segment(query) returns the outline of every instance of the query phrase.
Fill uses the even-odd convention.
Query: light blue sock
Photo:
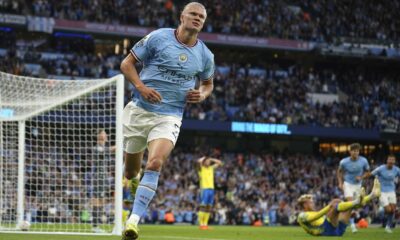
[[[349,221],[351,225],[354,225],[354,218],[350,218]]]
[[[150,202],[153,198],[158,185],[158,181],[160,174],[159,172],[153,171],[149,171],[145,170],[144,173],[143,177],[137,189],[135,198],[132,210],[132,214],[134,214],[140,217],[144,214]]]

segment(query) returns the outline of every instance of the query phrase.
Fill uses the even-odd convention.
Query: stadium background
[[[357,141],[363,145],[362,154],[368,158],[372,168],[384,162],[388,153],[400,154],[400,90],[399,71],[400,63],[399,36],[400,32],[399,1],[367,3],[357,0],[348,5],[329,0],[309,1],[251,1],[204,1],[209,16],[200,37],[215,54],[216,69],[213,95],[201,105],[187,105],[180,137],[160,180],[160,187],[145,219],[145,223],[165,223],[165,213],[172,212],[176,223],[195,223],[198,204],[198,179],[193,166],[195,159],[207,153],[223,160],[226,165],[216,172],[216,204],[211,220],[212,224],[252,225],[259,220],[265,225],[293,225],[297,211],[295,200],[302,193],[313,192],[320,205],[326,203],[333,197],[341,195],[336,184],[335,173],[339,160],[347,154],[347,144]],[[1,0],[0,5],[0,70],[18,75],[60,79],[85,79],[111,77],[119,73],[119,65],[135,42],[155,28],[178,26],[179,12],[186,1],[103,1],[99,0],[73,1],[15,1]],[[362,213],[376,223],[381,222],[377,204],[366,207]],[[129,101],[132,86],[126,84],[125,102]],[[34,181],[30,182],[28,174],[27,189],[40,189]],[[32,222],[44,220],[45,208]]]

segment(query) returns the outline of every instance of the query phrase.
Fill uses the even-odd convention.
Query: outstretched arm
[[[370,171],[366,171],[362,176],[362,179],[366,179],[370,177],[372,175]]]
[[[317,212],[304,212],[299,215],[299,219],[303,222],[312,222],[318,219],[327,214],[332,207],[332,205],[330,204],[328,205],[319,211]]]

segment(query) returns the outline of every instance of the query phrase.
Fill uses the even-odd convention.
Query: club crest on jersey
[[[147,41],[148,37],[149,39],[149,35],[147,35],[141,39],[136,45],[136,47],[143,47],[144,46],[144,42]]]
[[[182,62],[186,62],[188,58],[186,54],[185,53],[181,53],[179,56],[179,61]]]

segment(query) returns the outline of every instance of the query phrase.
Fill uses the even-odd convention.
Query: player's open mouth
[[[193,22],[193,25],[197,27],[201,26],[200,25],[199,23],[195,22]]]

